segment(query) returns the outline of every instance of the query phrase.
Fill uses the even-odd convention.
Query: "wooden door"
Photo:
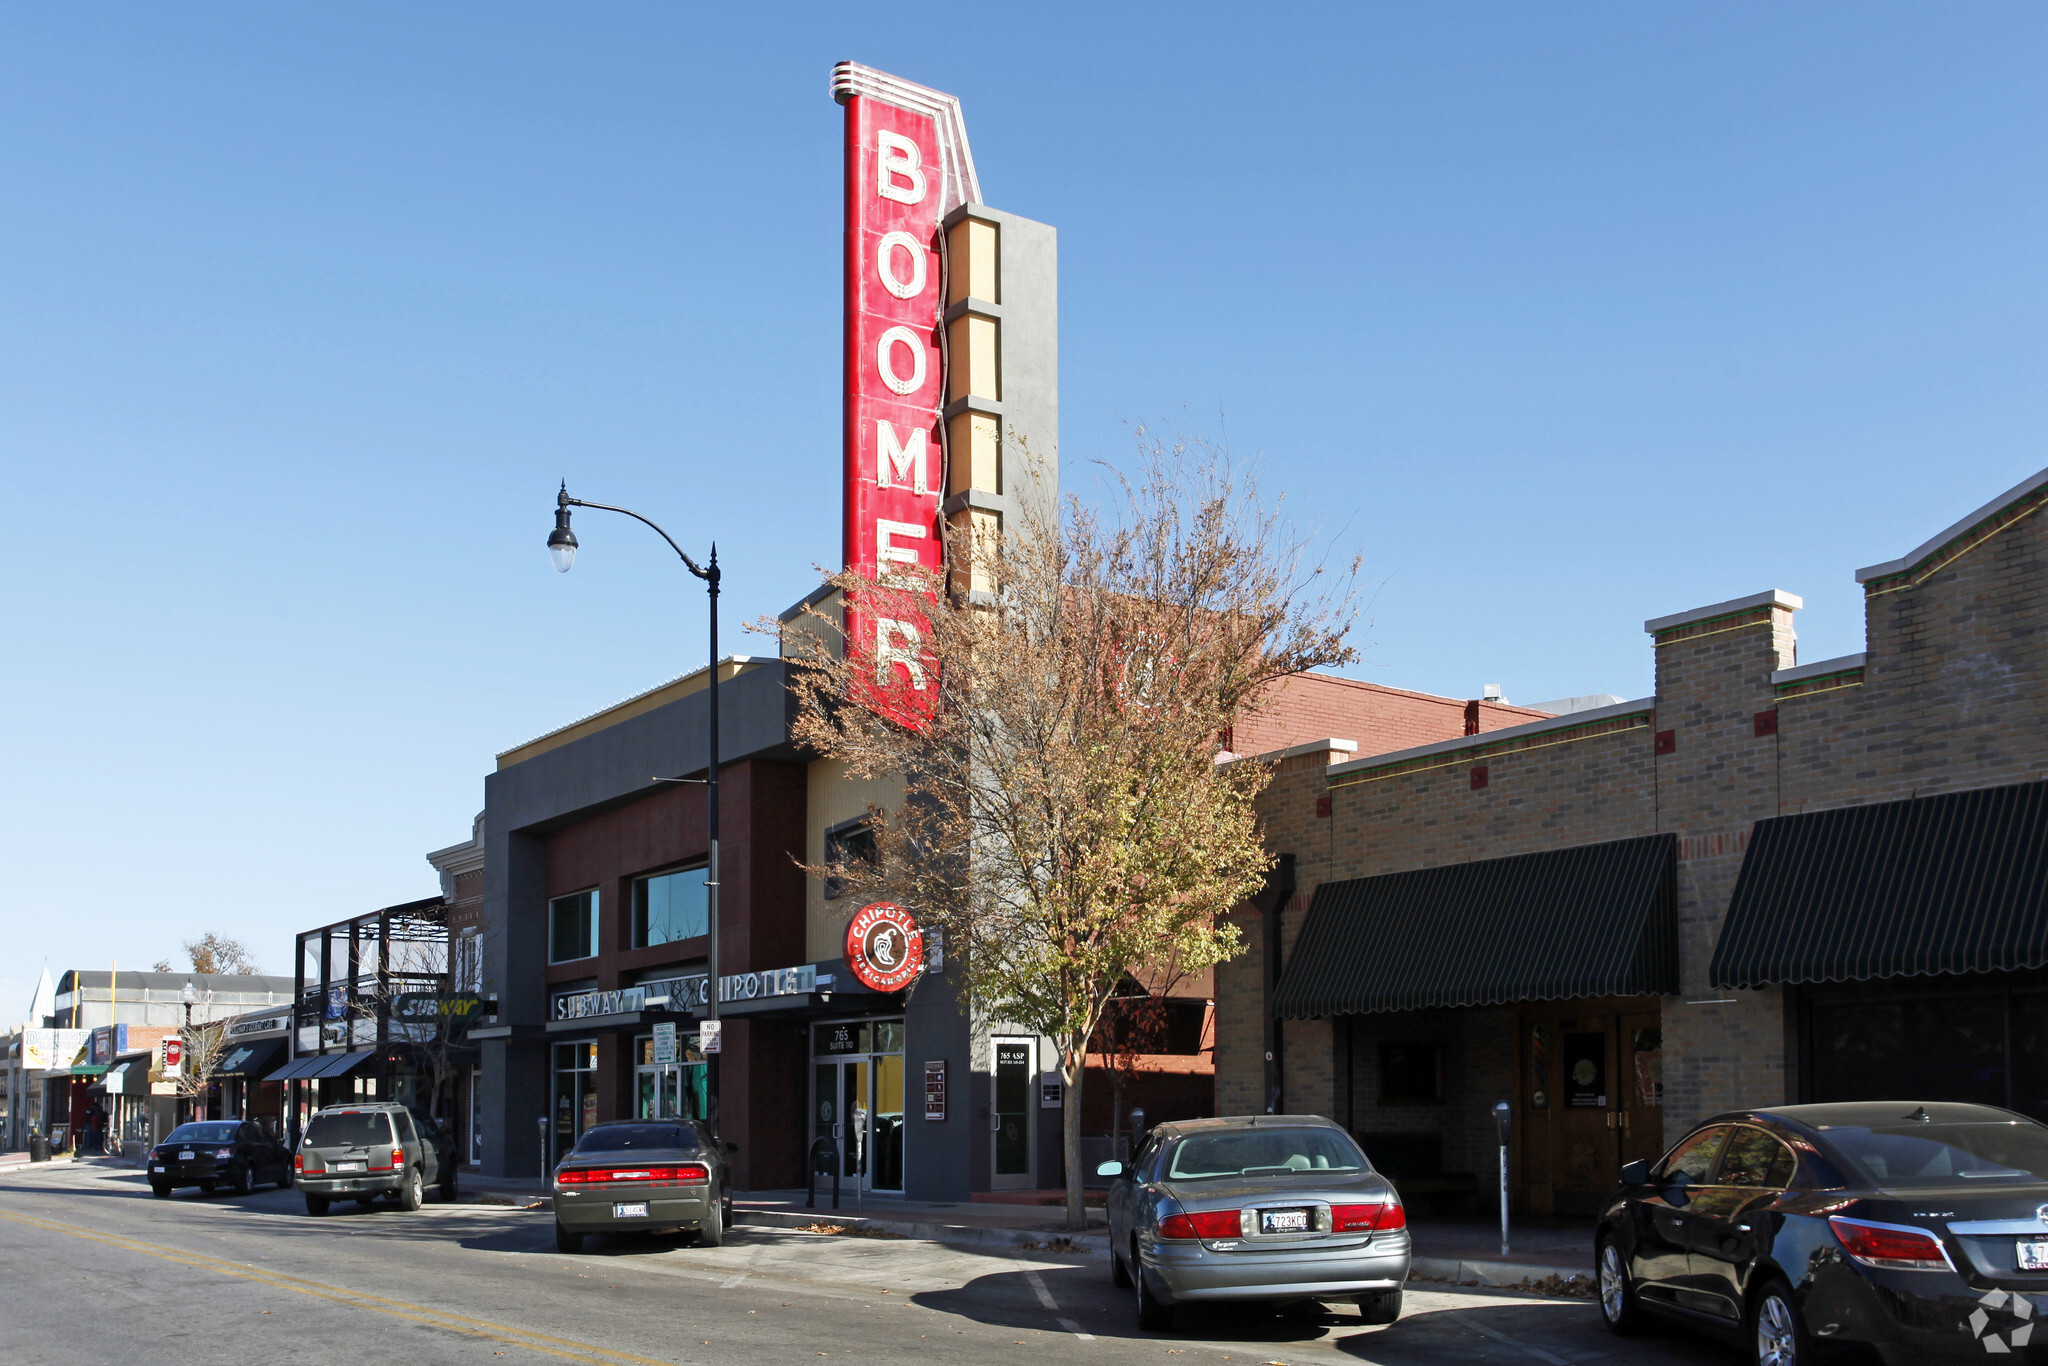
[[[1516,1204],[1529,1212],[1594,1213],[1616,1187],[1621,1163],[1638,1158],[1662,1154],[1661,1018],[1654,1002],[1627,998],[1533,1004],[1523,1008],[1518,1021],[1522,1084],[1517,1099]]]
[[[1563,1213],[1591,1213],[1614,1188],[1619,1148],[1614,1120],[1616,1045],[1615,1017],[1603,1015],[1560,1020],[1557,1077],[1558,1100],[1554,1169],[1553,1208]]]

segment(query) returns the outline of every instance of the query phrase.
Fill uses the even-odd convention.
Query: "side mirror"
[[[739,1145],[734,1142],[725,1142],[725,1151],[729,1154],[736,1154],[740,1149]]]
[[[1643,1185],[1649,1181],[1649,1163],[1644,1158],[1625,1163],[1620,1170],[1620,1179],[1624,1185]]]
[[[1096,1176],[1115,1179],[1121,1177],[1126,1174],[1126,1168],[1123,1162],[1116,1160],[1109,1160],[1099,1164],[1096,1169]]]

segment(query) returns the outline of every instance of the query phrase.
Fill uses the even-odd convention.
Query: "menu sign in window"
[[[946,1079],[946,1062],[942,1060],[929,1060],[924,1063],[924,1118],[929,1121],[944,1121],[947,1112]]]

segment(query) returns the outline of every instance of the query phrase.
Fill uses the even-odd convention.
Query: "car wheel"
[[[418,1210],[424,1202],[424,1186],[422,1172],[416,1167],[409,1170],[404,1183],[397,1194],[399,1207],[409,1212]]]
[[[1359,1297],[1359,1306],[1363,1322],[1375,1325],[1390,1325],[1397,1321],[1401,1312],[1404,1291],[1397,1289]]]
[[[571,1232],[557,1219],[555,1226],[555,1245],[558,1252],[571,1254],[582,1253],[585,1243],[585,1235]]]
[[[158,1183],[151,1183],[151,1190],[154,1197],[162,1199],[169,1198],[172,1194],[173,1189],[170,1185]]]
[[[1766,1285],[1751,1308],[1749,1337],[1757,1366],[1807,1366],[1814,1354],[1790,1286],[1781,1280],[1774,1280]]]
[[[1625,1256],[1613,1241],[1604,1241],[1598,1246],[1597,1263],[1599,1299],[1603,1322],[1610,1332],[1624,1336],[1633,1335],[1641,1331],[1643,1324],[1643,1313],[1639,1305],[1633,1280],[1628,1273]]]
[[[251,1168],[244,1166],[231,1175],[231,1188],[236,1195],[248,1195],[253,1191],[254,1185],[253,1176]]]
[[[1132,1286],[1131,1276],[1122,1259],[1112,1247],[1110,1254],[1112,1284],[1117,1288],[1128,1289]]]
[[[328,1213],[330,1205],[329,1198],[308,1193],[304,1196],[307,1214],[313,1217],[323,1217]]]
[[[721,1200],[721,1219],[723,1228],[730,1229],[733,1225],[734,1219],[732,1198],[729,1188],[724,1193]]]
[[[1138,1328],[1148,1331],[1166,1331],[1172,1329],[1174,1318],[1174,1306],[1161,1301],[1153,1293],[1143,1269],[1142,1262],[1137,1256],[1134,1248],[1132,1265],[1130,1271],[1135,1287]]]
[[[722,1246],[724,1239],[724,1227],[720,1210],[724,1202],[722,1195],[710,1216],[701,1222],[697,1235],[697,1246],[712,1248]]]

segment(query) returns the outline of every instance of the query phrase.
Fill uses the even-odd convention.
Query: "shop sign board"
[[[845,940],[845,960],[858,981],[876,992],[896,992],[916,978],[923,964],[922,934],[913,915],[891,902],[876,902],[860,909],[849,922]]]
[[[654,1025],[652,1033],[653,1064],[660,1066],[674,1066],[677,1062],[677,1031],[674,1022],[664,1022]]]
[[[166,1035],[159,1043],[158,1071],[167,1079],[181,1077],[183,1068],[184,1046],[182,1038],[176,1035]]]
[[[91,1032],[88,1059],[89,1065],[110,1066],[116,1057],[128,1051],[128,1024],[114,1024],[93,1028]]]
[[[924,1118],[928,1121],[944,1121],[947,1111],[947,1065],[945,1060],[927,1060],[924,1064]]]
[[[340,1020],[347,1014],[348,996],[346,986],[334,985],[328,988],[325,1001],[324,1016],[325,1020]]]
[[[91,1031],[81,1028],[32,1028],[22,1031],[21,1067],[25,1070],[47,1070],[70,1067],[87,1047]]]
[[[699,1010],[707,1005],[706,975],[697,974],[653,981],[615,990],[566,993],[555,998],[553,1016],[557,1021],[638,1012],[650,1002],[666,999],[668,1008],[676,1010]],[[809,994],[817,989],[816,967],[809,965],[721,976],[720,1001],[731,1002]]]
[[[844,107],[845,255],[844,551],[847,567],[884,583],[917,569],[938,574],[944,561],[940,513],[945,492],[943,435],[939,419],[946,391],[941,335],[944,288],[939,250],[942,219],[956,206],[979,199],[957,99],[854,63],[842,63],[834,70],[833,93]],[[930,713],[937,694],[936,663],[923,646],[928,596],[865,604],[849,599],[844,613],[849,651],[873,662],[871,708],[902,723],[915,725]]]
[[[238,1037],[262,1033],[281,1032],[287,1028],[286,1016],[280,1015],[272,1015],[263,1017],[239,1021],[229,1026],[228,1032],[230,1036]]]
[[[476,993],[425,993],[402,993],[393,1000],[392,1019],[415,1023],[431,1023],[444,1017],[456,1022],[465,1022],[482,1009],[482,997]]]

